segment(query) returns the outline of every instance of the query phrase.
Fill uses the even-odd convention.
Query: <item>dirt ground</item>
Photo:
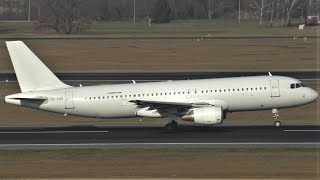
[[[200,40],[200,43],[196,40],[31,40],[25,42],[40,58],[51,69],[55,72],[116,72],[127,71],[134,72],[147,71],[151,72],[160,71],[267,71],[287,71],[320,70],[319,58],[320,50],[318,46],[319,40],[313,39],[309,39],[305,42],[301,38],[296,40],[290,39],[261,39],[239,40]],[[4,41],[0,42],[0,72],[13,72],[13,70]]]
[[[168,120],[162,119],[144,118],[141,122],[139,118],[117,119],[101,119],[87,118],[72,116],[68,116],[64,117],[64,115],[30,109],[4,103],[3,101],[0,101],[0,126],[20,126],[24,125],[37,126],[57,126],[80,125],[165,125]],[[320,124],[320,113],[319,109],[320,105],[320,100],[318,100],[311,104],[299,107],[280,110],[280,119],[283,124]],[[223,124],[235,125],[244,124],[257,125],[261,124],[272,125],[273,121],[271,111],[255,111],[251,112],[239,112],[228,114],[226,119]],[[5,95],[16,93],[20,91],[17,83],[0,83],[0,98],[3,99]],[[320,84],[316,83],[306,83],[306,85],[315,89],[320,93]],[[191,124],[184,121],[179,121],[179,123],[186,124]]]
[[[24,150],[0,151],[0,178],[88,178],[191,178],[231,178],[250,179],[254,178],[275,179],[319,179],[319,149],[214,149],[88,149],[86,150]]]

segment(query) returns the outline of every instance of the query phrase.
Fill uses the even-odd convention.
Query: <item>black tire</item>
[[[175,130],[178,128],[178,123],[175,121],[173,121],[170,123],[174,131]]]

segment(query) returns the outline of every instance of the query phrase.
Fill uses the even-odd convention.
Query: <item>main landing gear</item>
[[[278,120],[279,114],[279,110],[277,109],[272,109],[273,119],[275,120],[274,124],[276,127],[280,127],[281,126],[281,122]]]
[[[172,120],[171,123],[166,124],[164,128],[165,128],[166,132],[172,132],[176,130],[177,130],[178,126],[178,123],[174,120]]]

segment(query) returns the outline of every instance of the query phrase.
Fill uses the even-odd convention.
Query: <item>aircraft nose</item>
[[[317,99],[319,96],[318,92],[314,91],[316,90],[311,89],[310,94],[310,99],[313,101],[317,100]]]

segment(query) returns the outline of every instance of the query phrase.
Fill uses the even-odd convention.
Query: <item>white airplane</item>
[[[311,88],[307,87],[300,81],[293,78],[281,76],[273,76],[270,72],[268,76],[258,76],[191,80],[139,83],[121,84],[78,87],[74,87],[67,85],[59,80],[41,61],[22,41],[8,41],[6,43],[19,84],[22,93],[9,95],[5,97],[5,102],[8,103],[31,108],[53,112],[87,117],[106,118],[153,117],[160,118],[166,118],[170,122],[164,127],[168,130],[175,130],[177,126],[176,118],[181,118],[182,120],[191,121],[199,125],[212,125],[221,124],[229,112],[267,110],[272,110],[276,126],[282,125],[278,119],[278,109],[294,107],[307,104],[315,101],[318,97],[318,93]]]

